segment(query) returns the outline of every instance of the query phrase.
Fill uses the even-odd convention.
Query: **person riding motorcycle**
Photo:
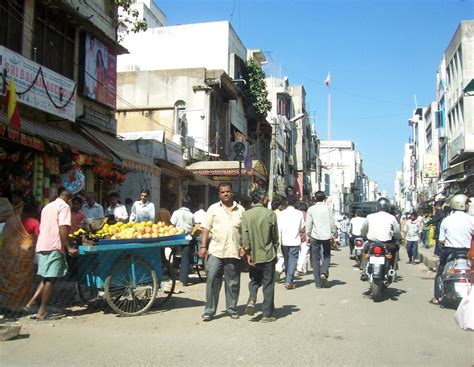
[[[363,216],[363,212],[361,209],[357,209],[355,217],[351,218],[349,222],[349,234],[350,256],[351,260],[353,258],[354,248],[354,243],[355,239],[362,236],[361,230],[364,223],[366,219]]]
[[[365,254],[369,251],[371,242],[379,242],[385,244],[385,248],[392,254],[392,258],[396,260],[396,253],[399,247],[394,240],[401,240],[401,234],[400,227],[396,218],[390,213],[391,209],[391,205],[389,200],[385,198],[380,198],[377,202],[377,212],[368,215],[362,227],[361,232],[364,237],[369,240],[364,245],[363,253]],[[361,267],[364,271],[361,275],[361,281],[368,281],[368,276],[366,273],[367,258],[363,256]]]
[[[437,271],[435,279],[434,296],[429,302],[438,305],[441,299],[441,276],[443,272],[449,256],[463,250],[467,253],[470,247],[472,238],[474,234],[474,218],[467,213],[469,206],[469,198],[463,194],[456,194],[450,201],[451,214],[446,217],[441,223],[439,235],[439,242],[441,249]]]

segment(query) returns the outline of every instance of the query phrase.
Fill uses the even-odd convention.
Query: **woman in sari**
[[[0,197],[0,223],[4,223],[2,237],[0,244],[0,308],[15,312],[21,310],[31,297],[34,274],[34,258],[35,254],[34,235],[27,232],[20,216],[15,214],[13,208],[8,199]]]

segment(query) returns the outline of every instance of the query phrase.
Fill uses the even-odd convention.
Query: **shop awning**
[[[456,179],[456,180],[460,178],[465,177],[469,174],[472,174],[472,172],[468,172],[468,164],[472,165],[473,161],[474,163],[474,158],[470,158],[468,159],[463,161],[452,165],[442,173],[443,182],[454,182],[450,180]]]
[[[112,159],[105,152],[97,148],[81,135],[77,132],[50,125],[44,122],[35,121],[27,118],[21,117],[21,131],[17,131],[13,129],[7,128],[7,135],[11,140],[15,140],[24,145],[40,150],[44,150],[44,146],[43,142],[39,142],[31,137],[38,137],[42,139],[54,149],[61,151],[65,146],[75,153],[78,152],[99,156],[108,159]],[[7,123],[7,117],[4,112],[0,112],[0,123]]]
[[[186,168],[196,174],[203,176],[239,176],[239,161],[203,161],[194,163]],[[241,174],[244,176],[251,176],[253,175],[263,180],[267,180],[268,176],[267,171],[263,162],[259,160],[254,160],[252,163],[252,170],[248,172],[243,163],[241,169]]]
[[[200,183],[204,185],[206,184],[214,187],[218,187],[218,183],[209,179],[209,178],[199,175],[186,168],[178,166],[167,161],[162,159],[155,159],[155,163],[162,169],[162,172],[169,171],[174,172],[180,176]]]
[[[100,146],[109,151],[118,159],[124,168],[132,170],[137,170],[152,174],[159,174],[159,168],[155,166],[136,152],[131,149],[126,142],[123,141],[116,137],[92,128],[81,126],[82,130],[86,136]]]

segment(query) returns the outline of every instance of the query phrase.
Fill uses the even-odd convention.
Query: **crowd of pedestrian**
[[[210,321],[216,315],[222,281],[225,285],[226,312],[233,319],[240,318],[237,310],[242,268],[248,269],[249,279],[248,285],[249,295],[244,312],[252,317],[256,312],[258,289],[263,289],[262,322],[275,322],[275,286],[284,272],[284,289],[291,290],[298,286],[296,277],[306,274],[311,263],[315,289],[325,288],[330,275],[331,251],[337,242],[342,246],[350,246],[351,256],[354,248],[354,239],[359,237],[386,242],[401,239],[406,248],[409,264],[419,263],[418,246],[434,247],[434,254],[440,255],[442,264],[450,247],[457,247],[463,228],[469,225],[472,232],[472,219],[467,213],[454,212],[440,201],[435,204],[432,212],[424,211],[420,217],[416,212],[403,214],[398,223],[388,209],[389,201],[386,210],[366,218],[359,209],[351,219],[344,216],[336,219],[324,192],[317,191],[309,208],[290,191],[285,200],[274,199],[269,207],[269,196],[263,188],[256,188],[251,193],[251,205],[246,209],[234,200],[231,183],[221,182],[218,187],[219,200],[206,210],[202,203],[192,213],[190,197],[184,197],[180,207],[172,212],[163,207],[156,211],[148,190],[141,190],[139,200],[134,202],[129,198],[121,205],[118,193],[109,193],[106,207],[96,201],[93,193],[73,197],[65,188],[59,188],[57,198],[43,208],[37,219],[38,208],[32,201],[23,202],[21,193],[15,192],[11,200],[0,198],[0,223],[3,223],[0,247],[0,307],[15,311],[34,313],[37,320],[48,319],[47,307],[57,280],[67,274],[66,255],[74,257],[79,254],[67,236],[79,228],[85,219],[107,217],[110,222],[164,221],[190,235],[198,222],[202,230],[198,253],[206,265],[207,278],[203,321]],[[173,253],[173,263],[180,272],[175,291],[188,284],[191,261],[195,253],[195,241]],[[35,293],[31,295],[35,267],[40,280]],[[381,222],[390,222],[389,230],[381,233]],[[437,292],[431,303],[438,303],[440,296]],[[457,234],[449,233],[451,227],[456,228]]]

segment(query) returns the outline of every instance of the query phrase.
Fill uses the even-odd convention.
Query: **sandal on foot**
[[[429,302],[430,303],[436,305],[440,305],[440,301],[437,299],[433,297]]]

